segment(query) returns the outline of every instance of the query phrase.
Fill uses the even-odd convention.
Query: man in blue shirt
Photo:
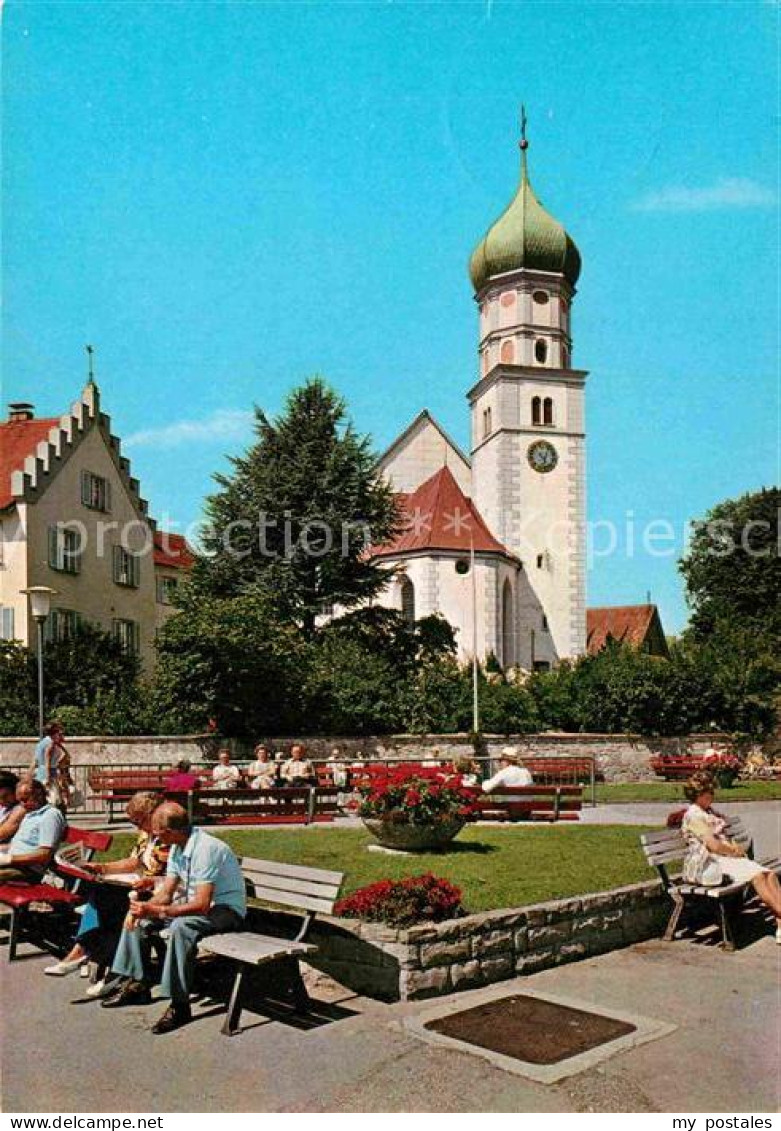
[[[38,882],[50,863],[65,833],[65,819],[58,809],[47,803],[46,786],[34,779],[19,783],[16,792],[16,798],[26,812],[17,831],[7,848],[0,856],[0,883],[15,878]]]
[[[152,832],[163,845],[172,845],[165,882],[149,902],[142,902],[131,897],[130,908],[131,926],[124,930],[112,964],[113,971],[128,978],[117,994],[101,1003],[107,1008],[147,1003],[151,1000],[144,936],[157,925],[166,925],[168,938],[161,983],[162,995],[171,998],[171,1005],[151,1031],[157,1034],[169,1032],[192,1020],[189,1000],[198,941],[207,935],[241,929],[246,912],[245,885],[238,859],[226,844],[199,828],[191,828],[185,809],[169,801],[158,808],[152,817]]]

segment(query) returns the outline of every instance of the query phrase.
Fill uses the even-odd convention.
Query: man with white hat
[[[514,747],[506,747],[501,750],[500,760],[500,769],[494,776],[482,783],[483,792],[489,793],[498,788],[507,787],[511,788],[534,785],[531,773],[521,763],[520,757]]]

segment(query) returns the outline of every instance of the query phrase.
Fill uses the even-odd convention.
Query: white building
[[[521,140],[521,176],[516,196],[478,245],[471,258],[470,275],[479,312],[478,379],[467,395],[471,414],[471,452],[468,458],[424,410],[383,455],[379,466],[403,499],[409,525],[391,545],[375,548],[374,555],[399,571],[379,602],[418,618],[438,611],[457,629],[461,656],[494,654],[506,666],[539,668],[586,651],[584,397],[586,373],[572,367],[571,313],[580,266],[579,252],[567,232],[539,203],[528,180],[526,139]],[[470,550],[475,554],[476,628],[474,632]]]

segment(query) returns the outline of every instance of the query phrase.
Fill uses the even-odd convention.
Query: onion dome
[[[528,143],[525,136],[525,114],[522,118],[521,159],[521,174],[519,188],[513,200],[477,246],[470,259],[469,272],[475,290],[479,292],[491,277],[523,268],[563,274],[569,283],[574,287],[580,273],[581,259],[577,247],[562,225],[545,210],[537,198],[528,179],[527,158]]]

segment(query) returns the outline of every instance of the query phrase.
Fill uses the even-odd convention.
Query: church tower
[[[479,380],[468,394],[471,410],[472,493],[476,505],[494,534],[522,563],[513,582],[507,579],[497,599],[496,622],[501,628],[503,660],[532,670],[581,653],[586,649],[584,396],[586,372],[572,367],[572,307],[581,264],[579,252],[564,228],[544,209],[531,187],[528,172],[528,145],[523,114],[520,181],[516,196],[474,250],[469,269],[479,311]]]

